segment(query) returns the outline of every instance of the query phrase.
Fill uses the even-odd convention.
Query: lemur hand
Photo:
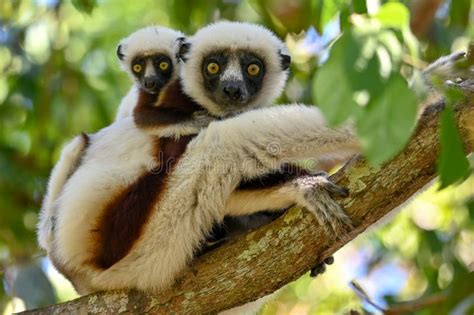
[[[297,200],[298,204],[305,207],[315,216],[319,223],[333,239],[344,239],[345,236],[353,227],[350,219],[338,203],[333,200],[332,196],[343,197],[347,197],[349,193],[348,190],[335,184],[329,180],[327,173],[319,173],[321,174],[303,176],[299,177],[294,180],[294,185],[296,185],[299,195]]]
[[[210,122],[214,121],[216,119],[215,117],[210,115],[206,110],[201,110],[193,113],[193,122],[195,122],[197,126],[202,127],[202,128],[208,126]]]
[[[440,58],[435,61],[423,70],[423,75],[428,84],[431,85],[432,81],[437,79],[448,85],[455,85],[468,79],[474,79],[474,52],[471,51],[467,53],[462,50]]]

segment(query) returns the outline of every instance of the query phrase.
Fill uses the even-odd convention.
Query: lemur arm
[[[184,182],[195,181],[194,188],[189,190],[195,192],[198,210],[195,212],[204,212],[214,209],[221,212],[221,216],[250,214],[266,209],[280,209],[295,203],[304,206],[314,213],[321,224],[327,228],[335,237],[339,235],[342,227],[349,225],[348,219],[343,212],[331,198],[330,193],[342,194],[346,192],[328,181],[324,176],[302,176],[280,187],[258,192],[234,191],[242,180],[250,180],[280,169],[284,163],[305,158],[322,158],[328,156],[347,157],[358,152],[359,146],[354,130],[348,125],[336,129],[328,128],[318,108],[295,105],[289,105],[255,110],[224,121],[211,123],[190,146],[183,167],[187,177]],[[194,174],[189,174],[189,169],[196,169],[195,165],[186,165],[188,160],[194,163],[200,163],[199,170]],[[279,198],[272,198],[280,193]]]
[[[172,136],[176,137],[198,133],[201,129],[209,124],[216,117],[211,117],[206,111],[181,91],[181,86],[178,79],[168,85],[159,96],[148,93],[142,90],[138,91],[138,99],[133,110],[134,121],[137,127],[143,130],[148,130],[151,134],[162,137],[168,137]]]
[[[329,157],[347,158],[359,152],[360,145],[357,139],[354,127],[349,123],[343,125],[336,128],[329,128],[321,112],[316,107],[299,105],[283,105],[250,111],[233,118],[218,122],[211,123],[206,131],[206,138],[214,139],[217,143],[242,158],[232,162],[242,164],[238,167],[243,171],[243,180],[254,178],[280,168],[285,163],[298,161],[302,159],[323,159]],[[227,154],[223,148],[222,153],[216,151],[216,154]],[[257,171],[258,167],[264,171]]]
[[[56,164],[51,173],[48,184],[47,191],[40,213],[40,218],[38,226],[38,239],[41,247],[49,251],[51,246],[53,229],[54,229],[55,206],[54,205],[66,182],[71,175],[72,175],[79,165],[89,141],[89,137],[84,133],[71,140],[63,149],[59,160]]]

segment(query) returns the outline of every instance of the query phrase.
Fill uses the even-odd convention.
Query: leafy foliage
[[[126,93],[130,83],[117,66],[115,47],[119,40],[137,28],[154,23],[172,27],[191,33],[207,23],[219,19],[241,20],[264,24],[285,39],[293,56],[292,75],[280,102],[317,103],[333,125],[350,118],[355,122],[363,142],[365,154],[373,164],[384,162],[402,149],[414,128],[417,100],[406,80],[419,72],[420,65],[464,46],[474,35],[471,0],[448,1],[439,7],[429,32],[417,40],[410,31],[412,9],[417,0],[381,1],[379,7],[373,5],[378,1],[321,0],[273,1],[266,0],[234,1],[175,1],[77,0],[68,1],[52,0],[7,0],[0,3],[0,213],[0,269],[9,290],[0,289],[0,307],[4,307],[13,294],[18,296],[24,285],[14,288],[15,283],[28,283],[13,277],[15,267],[38,263],[34,229],[49,173],[66,141],[80,132],[94,132],[112,122],[119,99]],[[388,290],[386,285],[368,291],[368,295],[385,296],[376,300],[385,306],[399,300],[408,300],[449,289],[449,303],[444,307],[451,310],[464,301],[468,290],[461,280],[472,276],[473,257],[460,250],[473,241],[472,179],[457,187],[448,187],[440,192],[431,191],[419,201],[433,211],[420,219],[417,213],[428,213],[424,207],[404,211],[393,223],[346,248],[341,254],[341,261],[361,261],[360,266],[342,265],[345,270],[351,270],[349,277],[366,279],[364,287],[380,283],[376,270],[404,263],[410,275],[402,278],[399,290]],[[281,311],[304,306],[307,311],[343,311],[365,307],[341,279],[340,267],[335,266],[332,273],[313,281],[305,277],[287,288],[268,309]],[[468,167],[448,108],[443,118],[441,131],[442,145],[439,167],[443,188],[465,177]],[[48,300],[53,296],[37,270],[31,266],[30,289],[48,291]],[[47,303],[34,292],[22,296],[28,306],[34,307]],[[62,299],[69,297],[62,286],[56,294]],[[431,217],[436,217],[440,224],[429,225]],[[465,207],[464,200],[472,201]]]
[[[441,120],[440,135],[442,147],[438,162],[438,170],[440,177],[442,188],[455,183],[461,179],[465,179],[469,174],[469,161],[467,160],[461,139],[455,123],[453,109],[450,105],[444,111]]]

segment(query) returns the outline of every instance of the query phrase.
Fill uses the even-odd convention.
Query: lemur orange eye
[[[165,71],[169,68],[169,63],[165,61],[161,61],[163,62],[160,62],[159,66],[160,70]]]
[[[140,72],[142,70],[142,66],[139,64],[135,64],[134,66],[133,64],[132,70],[136,73]]]
[[[248,74],[252,76],[257,76],[260,72],[260,67],[256,64],[250,64],[247,69]]]
[[[217,74],[219,72],[220,68],[218,64],[214,62],[212,62],[207,65],[207,72],[210,74]]]

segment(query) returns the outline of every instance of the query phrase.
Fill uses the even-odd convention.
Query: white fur
[[[119,61],[122,69],[130,75],[133,81],[135,78],[131,69],[131,64],[134,58],[140,55],[144,55],[160,53],[170,56],[173,61],[173,66],[176,66],[175,61],[175,56],[178,46],[177,38],[184,37],[183,33],[165,27],[155,26],[150,26],[138,30],[130,35],[119,43],[122,49],[122,53],[124,54],[124,59]]]
[[[248,23],[234,22],[219,22],[207,26],[201,29],[189,39],[191,46],[189,53],[187,55],[188,60],[181,66],[181,78],[183,86],[185,92],[214,115],[221,116],[226,114],[221,107],[208,97],[203,91],[202,61],[205,56],[213,52],[225,49],[227,51],[245,50],[253,53],[263,59],[266,67],[266,71],[262,87],[257,97],[245,107],[248,109],[270,105],[282,92],[288,75],[288,71],[282,71],[280,55],[280,52],[288,54],[287,49],[283,42],[276,37],[272,32],[262,26]]]
[[[53,205],[68,178],[74,171],[78,165],[83,153],[86,144],[81,136],[78,136],[67,145],[63,150],[60,158],[52,172],[49,180],[46,197],[43,202],[38,229],[38,240],[41,247],[49,251],[51,248],[54,213],[54,209]],[[163,27],[151,26],[136,31],[120,42],[121,52],[125,57],[120,62],[122,69],[129,74],[132,79],[135,80],[131,67],[132,60],[139,55],[143,55],[161,53],[168,55],[172,61],[174,68],[173,75],[171,80],[176,79],[179,71],[176,56],[178,45],[177,39],[184,36],[183,33]],[[131,116],[138,99],[138,83],[135,82],[127,94],[122,100],[116,116],[116,120]],[[200,128],[191,124],[183,124],[179,126],[172,126],[160,129],[160,136],[179,136],[198,132]],[[154,68],[148,65],[145,71],[149,71]],[[208,122],[201,122],[206,125]]]
[[[78,168],[65,184],[53,206],[58,210],[53,245],[48,252],[57,266],[66,271],[79,293],[89,293],[93,291],[126,288],[136,288],[149,291],[160,290],[169,286],[186,266],[214,223],[222,220],[225,215],[246,213],[285,206],[299,200],[293,186],[274,191],[269,191],[257,206],[248,210],[238,205],[239,199],[254,197],[239,195],[233,191],[243,179],[258,177],[280,168],[283,163],[296,159],[312,157],[322,157],[336,153],[348,156],[359,148],[351,128],[330,129],[326,127],[323,117],[317,109],[294,105],[255,110],[225,121],[213,122],[192,141],[168,180],[164,193],[144,228],[143,234],[125,257],[106,270],[99,269],[91,264],[95,248],[94,239],[91,235],[97,221],[108,201],[156,165],[151,146],[153,131],[137,129],[131,117],[119,120],[91,137],[91,143]],[[247,24],[233,23],[219,23],[224,31],[217,34],[215,42],[233,48],[244,46],[250,50],[254,45],[265,57],[267,74],[262,91],[253,106],[267,105],[281,92],[287,73],[280,68],[279,49],[283,49],[282,43],[267,30]],[[248,33],[237,40],[225,41],[225,31],[229,32],[230,25]],[[199,31],[193,41],[195,53],[206,49],[198,40]],[[189,94],[194,98],[198,85],[191,84]],[[193,57],[192,53],[188,64],[194,64],[199,55]],[[192,81],[194,73],[184,79],[183,83]],[[280,198],[272,201],[271,197],[278,194]]]
[[[118,120],[127,117],[132,116],[133,112],[138,100],[138,90],[139,88],[137,83],[134,83],[128,92],[125,97],[123,97],[119,106],[117,112],[115,119],[116,120]]]
[[[47,193],[43,201],[38,225],[37,229],[39,245],[48,251],[51,250],[53,227],[53,223],[52,219],[55,214],[55,210],[54,203],[61,191],[65,183],[78,166],[84,150],[87,144],[84,137],[82,135],[76,137],[67,144],[63,149],[59,160],[52,171],[48,182]]]
[[[124,55],[123,60],[119,60],[120,66],[130,77],[134,83],[132,87],[127,94],[122,100],[119,106],[115,120],[118,120],[131,115],[138,99],[138,92],[139,84],[131,69],[131,64],[134,58],[151,54],[161,53],[170,57],[173,65],[173,74],[170,81],[176,79],[179,73],[179,64],[176,59],[176,55],[178,47],[178,38],[186,36],[182,33],[165,27],[155,26],[150,26],[138,30],[130,35],[119,43],[121,47],[121,51]],[[145,70],[149,73],[154,70],[148,63]]]
[[[168,181],[166,191],[147,224],[142,238],[137,242],[127,256],[105,271],[98,270],[87,263],[92,245],[88,236],[103,206],[112,196],[138,177],[154,163],[149,143],[149,136],[136,128],[129,117],[102,130],[91,138],[92,143],[80,166],[67,183],[58,201],[58,214],[54,257],[77,275],[73,280],[81,294],[103,289],[136,288],[150,291],[163,289],[171,283],[185,267],[214,222],[219,221],[227,214],[232,214],[232,210],[225,207],[234,189],[242,179],[262,175],[279,168],[281,163],[297,158],[319,157],[334,151],[352,154],[358,146],[351,129],[343,128],[334,131],[326,127],[318,109],[295,105],[255,110],[231,119],[213,123],[192,141]],[[268,150],[267,146],[278,142],[281,151]]]

